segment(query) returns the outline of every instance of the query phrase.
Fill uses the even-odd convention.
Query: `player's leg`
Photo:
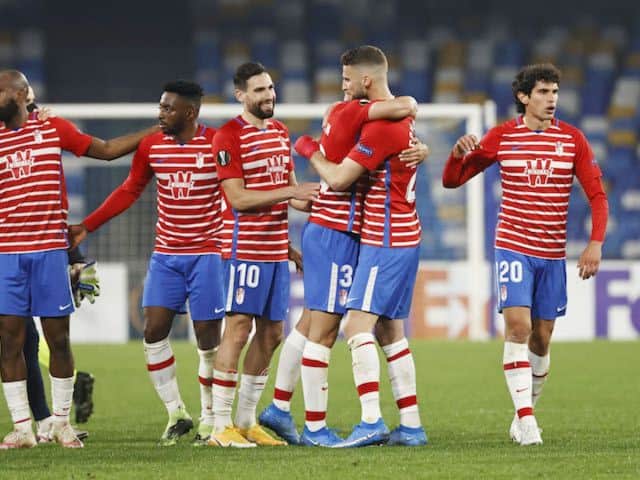
[[[528,355],[532,370],[532,401],[534,408],[540,397],[550,369],[550,342],[555,324],[555,320],[534,319],[531,335],[529,339],[528,350]]]
[[[323,311],[311,310],[311,324],[309,332],[309,339],[305,347],[302,360],[302,382],[305,406],[305,425],[301,439],[303,444],[315,446],[330,446],[342,440],[335,432],[327,427],[326,418],[328,403],[328,370],[331,350],[338,335],[340,321],[342,317],[341,313],[328,313]]]
[[[256,265],[259,269],[259,276],[254,274],[254,279],[257,286],[253,290],[260,296],[262,315],[256,317],[255,325],[256,330],[247,351],[244,362],[238,397],[238,405],[236,415],[236,425],[247,439],[259,445],[271,446],[286,445],[286,443],[273,437],[262,428],[256,421],[256,407],[268,379],[268,370],[273,354],[282,340],[284,329],[284,321],[287,317],[288,310],[290,274],[287,262],[275,262]]]
[[[495,249],[495,262],[497,281],[498,309],[503,314],[505,325],[505,338],[503,354],[503,369],[508,390],[514,405],[515,415],[509,431],[512,440],[522,444],[538,444],[542,442],[540,438],[536,420],[534,415],[531,392],[532,388],[531,366],[528,355],[528,343],[532,328],[531,309],[533,302],[533,293],[535,289],[536,265],[532,257],[501,249]],[[523,440],[523,432],[534,432],[538,435],[527,433],[527,438]]]
[[[19,448],[29,448],[36,445],[36,440],[33,433],[29,408],[26,377],[27,375],[23,352],[25,329],[24,325],[26,317],[11,315],[0,315],[0,371],[2,378],[4,394],[14,427],[13,431],[6,435],[0,445],[0,449]]]
[[[53,438],[65,448],[79,448],[84,447],[70,424],[69,417],[73,398],[74,378],[74,361],[70,345],[69,332],[69,315],[74,311],[72,294],[68,273],[68,255],[64,249],[33,254],[32,260],[31,283],[32,313],[40,318],[43,332],[50,351],[49,371],[51,383],[52,408],[54,419]]]
[[[39,443],[43,443],[52,441],[53,418],[49,409],[44,388],[38,355],[40,339],[33,317],[28,317],[26,323],[26,334],[24,348],[24,353],[27,370],[27,388],[29,403],[34,419],[37,423],[37,439]]]
[[[400,414],[400,425],[392,431],[388,444],[393,445],[416,446],[427,444],[426,433],[421,423],[417,397],[416,374],[415,362],[404,331],[404,322],[400,319],[391,320],[383,317],[376,322],[375,336],[381,346],[387,361],[387,367],[393,395]]]
[[[224,275],[222,261],[219,254],[205,254],[186,257],[185,272],[190,315],[193,321],[199,359],[198,375],[201,409],[198,428],[193,445],[197,446],[206,445],[213,429],[213,399],[212,395],[213,369],[216,351],[220,342],[221,326],[225,308],[223,287],[224,283]]]
[[[238,379],[238,367],[240,354],[247,342],[252,329],[253,321],[253,315],[249,314],[229,312],[225,317],[225,328],[215,358],[213,374],[212,389],[214,424],[214,429],[209,442],[209,446],[235,447],[239,448],[254,447],[253,443],[247,441],[233,424],[231,415]]]
[[[193,422],[180,395],[176,373],[176,362],[169,338],[170,331],[175,313],[185,313],[184,305],[187,297],[187,291],[184,271],[188,256],[164,255],[154,253],[150,260],[144,286],[142,305],[144,314],[144,324],[143,343],[146,365],[150,378],[159,397],[165,406],[169,418],[159,443],[164,446],[176,445],[177,439],[190,431],[193,426]]]
[[[310,311],[304,309],[298,322],[286,338],[282,346],[278,363],[272,403],[261,412],[258,418],[260,424],[273,430],[289,444],[297,445],[300,439],[292,416],[290,412],[290,404],[294,389],[300,377],[303,352],[307,339],[310,322]]]

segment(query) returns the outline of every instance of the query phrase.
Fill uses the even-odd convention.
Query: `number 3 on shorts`
[[[501,260],[500,262],[496,262],[496,270],[499,279],[499,283],[518,283],[522,282],[523,276],[523,269],[521,261],[513,261],[509,262],[505,260]]]

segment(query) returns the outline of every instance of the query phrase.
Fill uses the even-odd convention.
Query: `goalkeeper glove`
[[[85,264],[81,263],[73,264],[70,268],[71,283],[75,306],[80,307],[82,300],[86,298],[92,305],[95,301],[95,297],[100,296],[100,283],[96,268],[96,262],[94,261]]]
[[[295,143],[294,148],[301,156],[308,159],[311,158],[316,151],[320,150],[320,144],[311,137],[307,135],[302,135],[304,136],[299,137]]]

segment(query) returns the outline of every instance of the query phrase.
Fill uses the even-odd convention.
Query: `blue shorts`
[[[540,319],[555,320],[556,316],[565,316],[567,304],[566,263],[564,259],[544,259],[526,255],[502,249],[495,249],[495,259],[498,311],[502,312],[504,308],[517,306],[530,307],[532,319]]]
[[[401,248],[375,247],[367,245],[361,245],[356,269],[353,282],[347,302],[347,309],[369,312],[392,319],[403,319],[409,316],[414,287],[419,263],[419,247]]]
[[[357,261],[360,244],[358,236],[345,232],[335,230],[312,223],[308,223],[304,228],[302,235],[303,272],[305,308],[331,313],[344,314],[346,310],[346,300],[353,281],[353,276]]]
[[[226,311],[230,312],[247,314],[275,321],[284,321],[287,317],[288,311],[290,278],[288,261],[274,262],[256,262],[234,259],[229,259],[224,262],[226,284],[227,288],[226,295]]]
[[[142,303],[143,307],[157,306],[166,308],[181,313],[186,313],[185,302],[189,300],[189,310],[192,320],[197,321],[220,319],[224,316],[224,284],[221,258],[219,254],[183,255],[171,255],[154,253],[151,257],[145,282]]]
[[[50,317],[63,317],[71,314],[74,310],[72,294],[68,270],[68,255],[66,250],[50,250],[50,251],[15,254],[0,254],[0,314],[27,317],[31,316]]]

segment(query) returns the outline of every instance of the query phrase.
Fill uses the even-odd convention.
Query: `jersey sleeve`
[[[52,117],[48,121],[53,124],[59,135],[62,149],[73,153],[77,156],[81,156],[85,154],[91,144],[93,137],[84,133],[77,129],[75,125],[69,121],[59,117]]]
[[[225,129],[220,129],[213,138],[212,147],[212,152],[217,164],[218,176],[221,181],[230,178],[243,178],[242,162],[240,157],[239,140],[233,132]]]
[[[602,173],[598,165],[593,152],[585,136],[578,130],[574,139],[575,143],[576,155],[574,166],[575,175],[579,180],[591,178],[597,178],[602,176]]]
[[[153,171],[149,162],[150,142],[148,136],[140,144],[134,156],[129,174],[123,183],[95,210],[83,220],[83,223],[90,232],[94,231],[112,218],[118,215],[127,209],[137,200],[152,177]]]
[[[360,138],[357,144],[349,152],[348,157],[370,171],[374,170],[386,159],[390,156],[398,153],[409,146],[410,143],[411,133],[403,122],[375,121],[365,123],[362,129]]]
[[[345,114],[346,113],[355,125],[359,128],[366,122],[369,121],[369,110],[374,103],[366,100],[353,100],[347,103]]]
[[[501,136],[501,129],[497,128],[490,129],[479,143],[479,148],[473,151],[468,153],[462,158],[456,158],[451,151],[443,171],[443,185],[448,188],[454,188],[462,185],[497,161],[497,156],[498,148]]]

